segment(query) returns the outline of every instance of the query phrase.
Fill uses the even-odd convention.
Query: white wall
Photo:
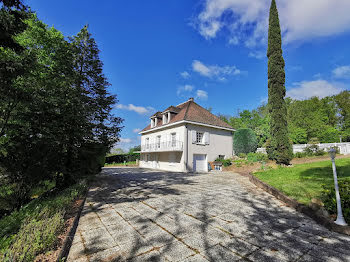
[[[346,155],[350,154],[350,143],[348,142],[346,143],[326,143],[316,144],[320,147],[319,148],[324,150],[327,151],[332,147],[338,147],[340,152],[340,154]],[[293,153],[302,152],[303,152],[305,148],[311,145],[312,144],[297,144],[293,145]],[[257,152],[261,152],[266,154],[266,149],[264,148],[259,148],[258,147]]]
[[[151,168],[155,169],[171,171],[180,172],[184,171],[183,158],[183,152],[159,152],[155,153],[143,153],[141,154],[141,158],[139,164],[140,167],[145,168]],[[147,154],[150,154],[150,161],[146,161]],[[158,163],[154,160],[158,158]],[[174,162],[169,162],[172,161]]]
[[[147,138],[149,138],[150,141],[149,144],[156,143],[156,139],[160,134],[161,138],[161,143],[164,142],[169,141],[171,133],[176,133],[176,140],[184,142],[184,134],[185,126],[183,125],[179,125],[181,126],[175,126],[159,130],[156,130],[152,132],[145,134],[141,136],[141,145],[144,145]]]
[[[147,138],[149,138],[151,144],[156,143],[157,136],[161,136],[161,143],[164,142],[170,141],[170,136],[172,133],[176,133],[176,140],[183,143],[182,151],[154,152],[141,152],[140,167],[149,168],[154,168],[162,170],[167,170],[172,171],[181,172],[185,171],[184,164],[184,155],[183,151],[185,147],[184,135],[185,133],[185,125],[180,125],[178,126],[174,126],[167,128],[150,132],[141,136],[141,145],[144,145]],[[150,161],[146,161],[147,154],[150,154]],[[158,164],[155,163],[155,161],[158,157]],[[170,160],[174,160],[174,162],[170,164]]]
[[[224,130],[208,127],[190,124],[188,124],[188,130],[187,128],[188,136],[188,165],[189,171],[193,171],[193,154],[207,154],[207,161],[214,161],[220,155],[225,155],[225,158],[230,158],[233,154],[233,136],[232,131]],[[198,131],[203,133],[208,132],[209,134],[209,145],[202,144],[204,145],[192,144],[192,130]]]

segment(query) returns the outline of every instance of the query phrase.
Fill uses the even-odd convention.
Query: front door
[[[206,155],[204,154],[194,154],[193,159],[193,168],[194,172],[207,172],[207,164]]]

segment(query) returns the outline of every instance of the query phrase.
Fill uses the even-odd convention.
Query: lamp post
[[[329,150],[329,154],[331,158],[332,162],[333,173],[334,179],[335,188],[337,205],[337,218],[335,222],[337,224],[342,226],[346,226],[347,224],[344,219],[341,207],[341,204],[339,190],[337,176],[335,162],[336,151],[333,147]]]

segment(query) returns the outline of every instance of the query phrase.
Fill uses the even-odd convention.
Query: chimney
[[[190,97],[188,101],[192,101],[193,103],[194,99],[192,96],[191,99]]]

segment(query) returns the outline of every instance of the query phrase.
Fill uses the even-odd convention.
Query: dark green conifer
[[[270,127],[271,141],[269,146],[271,150],[269,150],[269,158],[275,160],[279,164],[289,165],[290,161],[292,158],[292,147],[288,137],[287,114],[287,110],[284,98],[286,94],[285,83],[285,69],[284,71],[285,63],[282,54],[282,46],[281,31],[279,21],[278,12],[275,0],[272,1],[270,9],[269,22],[268,45],[267,55],[268,59],[268,98],[269,110],[271,118],[270,123]]]

